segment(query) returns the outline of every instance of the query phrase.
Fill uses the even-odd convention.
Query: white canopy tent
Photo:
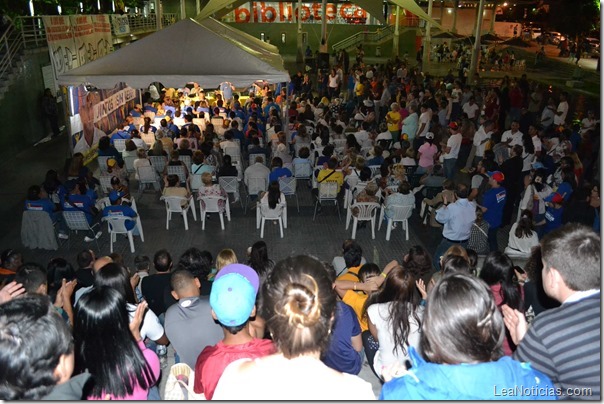
[[[274,83],[289,81],[289,74],[283,67],[283,61],[276,47],[251,40],[249,35],[227,26],[213,19],[209,19],[199,22],[192,19],[185,19],[94,61],[64,73],[57,78],[60,85],[72,85],[89,84],[102,89],[112,88],[121,81],[133,88],[146,88],[153,82],[159,82],[168,87],[182,87],[189,82],[197,82],[203,88],[216,88],[221,83],[227,81],[238,87],[246,87],[258,80]]]

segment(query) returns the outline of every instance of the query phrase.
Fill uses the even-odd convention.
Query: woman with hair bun
[[[261,289],[262,301],[260,312],[266,323],[278,350],[276,354],[256,359],[241,359],[230,364],[225,370],[216,388],[213,399],[224,400],[364,400],[375,399],[371,385],[356,376],[338,372],[326,366],[320,359],[321,353],[327,348],[336,305],[336,297],[326,270],[321,262],[306,256],[296,256],[280,261],[269,274]]]
[[[551,400],[556,398],[555,386],[546,375],[531,368],[530,363],[522,363],[503,355],[502,345],[505,337],[503,319],[489,288],[483,281],[469,274],[453,273],[443,277],[429,293],[421,329],[420,346],[422,356],[412,346],[409,353],[412,365],[408,372],[402,368],[392,372],[387,378],[396,377],[383,385],[379,399],[388,400],[473,400],[496,399],[542,399]]]

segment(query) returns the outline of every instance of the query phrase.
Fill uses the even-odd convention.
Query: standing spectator
[[[44,114],[49,122],[51,129],[53,133],[52,137],[58,136],[61,132],[58,123],[58,116],[57,101],[52,92],[49,88],[45,88],[42,100],[42,105]]]
[[[461,148],[462,136],[459,130],[459,126],[457,122],[451,122],[449,125],[450,136],[443,148],[443,163],[446,179],[454,180],[455,168],[460,149]]]
[[[481,209],[477,207],[476,212],[476,219],[472,226],[469,240],[467,248],[473,250],[478,254],[485,255],[489,253],[488,235],[489,225],[487,221],[483,219],[483,213]]]
[[[544,289],[547,295],[562,303],[560,307],[549,310],[537,316],[529,329],[523,314],[504,305],[503,310],[505,324],[518,348],[514,354],[515,359],[524,362],[529,362],[535,369],[544,373],[553,380],[555,387],[561,388],[565,398],[580,398],[600,401],[601,393],[601,357],[600,353],[601,341],[601,322],[600,318],[601,306],[600,286],[601,278],[601,241],[599,236],[586,226],[572,223],[564,226],[545,236],[541,242],[542,261],[544,265],[542,272]],[[566,396],[570,389],[585,389],[589,389],[589,396],[573,397]]]
[[[566,123],[566,119],[569,111],[569,105],[567,100],[568,98],[568,93],[563,91],[560,95],[560,101],[556,110],[554,118],[553,123],[556,126],[564,125]]]
[[[465,248],[469,240],[472,225],[476,218],[475,208],[474,204],[468,201],[469,190],[465,184],[458,184],[455,191],[457,200],[451,204],[444,196],[443,201],[444,206],[436,211],[436,220],[443,224],[442,240],[437,247],[433,258],[433,262],[437,270],[440,270],[440,256],[450,247],[455,244],[458,244]]]
[[[502,223],[503,211],[506,199],[506,189],[502,185],[505,178],[503,174],[499,171],[488,172],[490,189],[485,192],[482,203],[483,204],[479,205],[484,214],[484,218],[489,224],[488,238],[490,251],[497,251],[498,247],[497,232]]]

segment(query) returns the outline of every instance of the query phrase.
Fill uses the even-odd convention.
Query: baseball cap
[[[110,202],[115,202],[124,196],[124,194],[125,193],[114,190],[110,192],[108,197],[109,197]]]
[[[549,202],[560,204],[563,203],[564,199],[562,195],[557,192],[555,192],[544,198],[544,201]]]
[[[428,132],[427,134],[426,132],[425,138],[428,139],[434,139],[434,134],[432,132]]]
[[[498,182],[503,182],[505,178],[504,174],[502,172],[498,171],[494,171],[492,172],[487,172],[488,176]]]
[[[457,123],[458,122],[453,122],[449,123],[448,127],[452,129],[457,130],[459,126]]]
[[[254,307],[259,285],[259,279],[257,274],[251,267],[241,264],[230,264],[221,269],[215,277],[210,295],[210,305],[220,323],[226,326],[238,326],[244,324],[249,318]]]

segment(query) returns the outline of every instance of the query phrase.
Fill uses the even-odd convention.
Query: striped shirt
[[[595,294],[584,298],[578,301],[568,302],[557,308],[549,310],[537,316],[514,354],[514,358],[523,362],[529,362],[533,368],[542,372],[549,376],[556,387],[562,388],[560,399],[579,399],[600,400],[600,349],[601,345],[600,316],[601,299],[599,291]],[[580,395],[585,393],[573,392],[567,393],[568,389],[577,389],[588,388],[592,390],[591,395]]]

